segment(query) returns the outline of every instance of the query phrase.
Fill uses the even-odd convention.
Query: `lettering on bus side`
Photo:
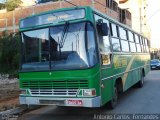
[[[114,59],[114,64],[115,68],[119,68],[127,66],[127,58],[123,57],[119,57],[117,56],[116,55],[117,59]]]
[[[123,67],[127,66],[127,58],[121,58],[122,66]]]

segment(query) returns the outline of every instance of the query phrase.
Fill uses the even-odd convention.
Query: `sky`
[[[151,47],[154,48],[160,48],[160,0],[147,0],[148,4],[147,9],[147,21],[151,30]]]
[[[0,3],[3,3],[7,0],[0,0]]]

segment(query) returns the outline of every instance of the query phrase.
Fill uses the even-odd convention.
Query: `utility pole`
[[[92,8],[94,8],[95,1],[93,0],[92,1]]]
[[[142,35],[142,26],[143,28],[142,21],[142,11],[140,6],[139,10],[140,18],[140,32]]]
[[[13,20],[12,18],[13,22],[13,32],[15,35],[15,9],[13,12]]]

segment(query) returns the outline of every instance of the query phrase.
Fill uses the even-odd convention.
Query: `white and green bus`
[[[150,65],[149,42],[147,38],[128,27],[90,7],[86,6],[82,7],[65,8],[36,14],[20,20],[21,48],[22,49],[21,56],[21,68],[19,74],[19,82],[21,91],[20,98],[20,104],[37,105],[50,105],[69,106],[92,107],[100,107],[108,103],[111,108],[115,107],[117,103],[119,93],[124,92],[135,84],[139,87],[143,86],[145,75],[150,71]]]

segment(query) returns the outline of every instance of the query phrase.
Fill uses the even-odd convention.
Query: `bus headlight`
[[[96,96],[96,90],[94,89],[84,89],[83,92],[83,96],[87,97],[91,97]]]
[[[21,90],[21,93],[19,94],[24,94],[22,95],[27,94],[27,90]]]

